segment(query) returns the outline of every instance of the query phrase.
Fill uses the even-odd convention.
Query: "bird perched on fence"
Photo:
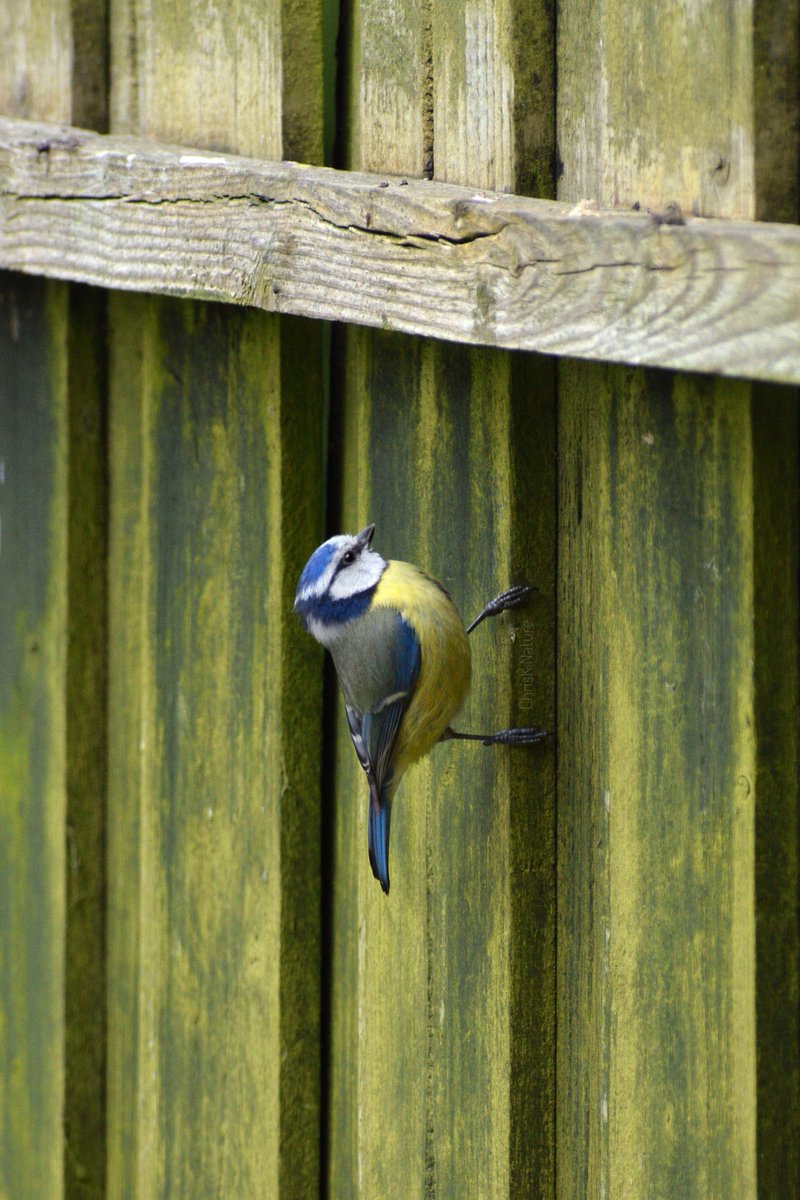
[[[539,728],[508,729],[492,734],[457,733],[450,724],[461,708],[469,688],[471,656],[468,635],[483,619],[518,605],[532,589],[524,585],[510,589],[491,601],[466,630],[445,588],[419,568],[403,561],[387,560],[371,548],[375,527],[372,523],[356,535],[343,534],[332,537],[315,550],[300,576],[294,606],[307,630],[330,651],[345,700],[347,718],[354,746],[369,783],[368,845],[371,868],[386,894],[389,890],[388,849],[392,800],[406,768],[429,752],[437,742],[450,739],[481,740],[484,745],[536,743],[547,735]]]

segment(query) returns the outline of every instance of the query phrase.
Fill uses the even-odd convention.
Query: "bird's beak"
[[[356,535],[356,541],[359,547],[370,546],[375,530],[375,525],[373,522],[363,529],[360,533]]]

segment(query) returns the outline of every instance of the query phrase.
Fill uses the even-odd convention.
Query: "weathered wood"
[[[66,308],[63,286],[2,275],[0,283],[0,557],[4,582],[0,592],[0,807],[0,995],[0,1095],[0,1194],[4,1200],[36,1200],[63,1195],[64,979],[66,782],[67,480],[68,454]]]
[[[328,1194],[366,1200],[373,1196],[422,1196],[425,1186],[431,1100],[429,1082],[432,1028],[428,992],[429,955],[427,921],[426,814],[414,791],[398,798],[392,831],[390,865],[392,891],[387,900],[373,879],[367,860],[366,804],[363,771],[357,766],[337,695],[333,851],[330,1078],[328,1117]],[[418,339],[398,339],[350,328],[342,339],[345,358],[338,417],[343,430],[341,527],[361,527],[369,518],[378,521],[381,545],[391,533],[384,516],[393,499],[396,519],[413,508],[404,494],[418,447],[408,435],[422,370],[423,343]],[[354,36],[348,86],[351,130],[349,164],[359,168],[388,161],[395,170],[418,175],[430,166],[430,96],[425,94],[429,34],[423,0],[400,0],[388,6],[380,0],[362,0],[355,8]],[[375,213],[363,208],[357,224],[371,229]],[[377,466],[371,452],[375,436],[386,449]],[[401,547],[410,550],[414,527],[409,527]]]
[[[690,219],[685,225],[661,224],[645,213],[577,213],[571,205],[476,193],[466,188],[273,164],[262,164],[114,139],[3,122],[0,150],[0,266],[115,287],[200,296],[314,317],[332,318],[475,343],[787,381],[800,381],[800,233],[795,226]]]
[[[754,1188],[754,1112],[752,835],[755,755],[752,724],[752,514],[748,389],[740,383],[732,394],[721,384],[575,365],[562,383],[559,438],[560,493],[560,772],[559,871],[569,885],[559,889],[558,1192],[565,1197],[625,1194],[652,1197],[750,1197]]]
[[[522,0],[484,0],[466,5],[458,0],[432,0],[432,49],[436,179],[545,198],[554,195],[553,169],[555,97],[554,60],[554,4],[545,0],[532,4]]]
[[[0,955],[11,990],[0,997],[3,1077],[0,1081],[0,1191],[3,1197],[60,1197],[100,1200],[104,1193],[105,961],[104,928],[105,531],[104,527],[102,298],[84,291],[4,277],[0,401],[6,479],[0,539],[5,597],[10,607],[3,617],[3,669],[9,706],[0,740],[12,760],[0,776],[13,815],[3,821],[5,866],[2,888],[12,919],[2,921]],[[0,0],[3,53],[0,63],[0,112],[13,116],[105,127],[104,0]]]
[[[157,1200],[175,1195],[304,1198],[317,1193],[319,1173],[319,657],[290,614],[296,578],[322,526],[322,383],[319,327],[198,303],[116,295],[112,305],[110,843],[109,1193],[120,1200]],[[217,3],[112,0],[112,125],[153,138],[180,137],[205,148],[279,157],[285,150],[313,159],[322,152],[320,4],[243,2],[233,16]],[[296,54],[293,72],[282,70],[283,50]],[[305,89],[305,106],[298,112],[299,80]]]
[[[555,837],[554,752],[552,743],[535,752],[489,757],[459,752],[432,761],[427,820],[428,855],[442,867],[444,903],[429,905],[431,1010],[444,1009],[449,1017],[432,1064],[432,1181],[436,1194],[549,1197],[555,1187]],[[484,729],[515,723],[554,724],[555,434],[555,370],[547,359],[433,345],[428,349],[426,415],[437,420],[432,494],[420,496],[421,551],[428,561],[447,561],[455,543],[471,547],[449,570],[464,609],[475,611],[508,579],[531,578],[539,590],[525,611],[483,629],[473,637],[473,687],[462,727]],[[434,176],[493,189],[553,194],[554,17],[547,4],[478,0],[468,5],[435,0],[431,7],[434,92]],[[465,502],[453,506],[454,482],[466,476]],[[470,895],[470,904],[452,904],[452,897]]]
[[[46,121],[73,121],[72,103],[71,0],[53,0],[52,4],[45,5],[34,0],[4,0],[0,11],[4,40],[4,60],[0,76],[0,110],[3,114]]]
[[[774,1071],[785,1034],[756,1040],[756,995],[785,971],[796,980],[796,933],[788,946],[789,967],[776,961],[776,928],[787,929],[795,849],[780,859],[771,911],[757,983],[755,953],[754,812],[768,749],[753,742],[777,694],[752,659],[767,631],[755,612],[754,478],[770,475],[782,506],[792,502],[796,465],[780,480],[752,438],[750,385],[565,363],[560,369],[559,670],[560,727],[559,872],[572,886],[559,889],[559,1193],[564,1196],[753,1197],[756,1193],[756,1061],[764,1050]],[[570,0],[559,7],[559,153],[563,166],[559,197],[658,207],[674,200],[687,212],[738,219],[770,214],[758,203],[757,180],[769,177],[776,196],[792,194],[779,163],[797,162],[797,138],[783,122],[781,135],[795,147],[760,164],[754,98],[758,91],[761,122],[768,120],[771,56],[756,57],[770,39],[755,33],[753,6],[718,3],[658,8]],[[788,1188],[794,1160],[775,1127],[766,1138]],[[783,823],[775,787],[764,811],[765,826]],[[791,984],[765,1015],[767,1023],[789,1011]],[[794,101],[784,90],[786,63],[775,80],[784,120]],[[796,632],[780,627],[782,653],[796,655]],[[785,711],[776,721],[783,749],[792,740]],[[783,1099],[795,1095],[796,1059],[791,1059]],[[776,608],[787,616],[793,606],[779,584]]]
[[[316,843],[314,656],[285,623],[299,562],[319,520],[306,480],[284,469],[287,452],[319,455],[319,419],[312,405],[304,430],[281,398],[281,364],[261,314],[228,313],[215,307],[114,298],[121,312],[112,311],[114,400],[112,429],[111,844],[110,1078],[111,1195],[124,1196],[196,1195],[216,1189],[245,1196],[306,1196],[315,1180],[317,1011],[316,993]]]
[[[352,59],[348,93],[349,163],[365,171],[385,171],[417,177],[430,174],[432,169],[432,91],[429,0],[396,0],[386,5],[371,0],[359,0],[354,6],[349,53]]]
[[[338,1197],[547,1194],[552,1185],[553,1127],[554,908],[552,766],[547,750],[521,755],[453,744],[442,747],[405,777],[393,811],[390,896],[383,897],[366,860],[366,790],[341,713],[337,713],[332,1064],[329,1192]],[[528,610],[481,629],[474,638],[474,682],[461,727],[501,726],[513,719],[550,721],[552,668],[552,507],[554,418],[551,365],[537,359],[351,330],[347,344],[340,434],[344,448],[342,528],[377,521],[376,544],[385,555],[417,561],[443,580],[464,614],[474,614],[508,579],[530,574],[543,592]],[[405,114],[413,134],[397,142],[362,102],[360,135],[389,141],[391,160],[404,170],[426,138],[425,111]],[[440,114],[435,63],[449,52],[449,17],[455,28],[463,16],[432,5],[429,29],[434,113]],[[369,73],[383,71],[379,86],[392,86],[394,63],[364,41],[353,84],[361,98],[370,91]],[[379,205],[460,194],[433,184],[374,189]],[[469,174],[459,160],[461,107],[453,107],[451,168]],[[437,169],[437,150],[443,112],[433,119],[433,165]],[[409,3],[397,19],[412,26],[419,10]],[[371,206],[371,228],[387,229],[384,215]],[[466,63],[464,76],[472,92],[481,86]]]
[[[611,4],[566,3],[559,9],[558,134],[562,171],[558,194],[566,198],[594,197],[607,204],[664,206],[675,201],[695,216],[754,217],[752,4],[709,3],[676,10],[673,6]]]

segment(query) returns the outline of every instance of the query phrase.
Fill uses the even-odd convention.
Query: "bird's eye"
[[[348,565],[352,564],[355,560],[356,556],[354,550],[347,550],[343,556],[342,561],[344,564]]]

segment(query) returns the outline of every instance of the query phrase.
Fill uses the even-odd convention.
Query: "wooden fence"
[[[0,0],[0,546],[0,1200],[307,1200],[744,1200],[800,1197],[799,422],[800,344],[800,1],[509,0]],[[367,867],[365,787],[323,659],[290,614],[297,574],[322,535],[373,521],[383,553],[416,561],[443,578],[465,616],[512,580],[537,585],[529,606],[476,632],[474,682],[464,725],[541,722],[557,736],[531,752],[445,745],[405,780],[394,819],[392,894],[384,898]]]

